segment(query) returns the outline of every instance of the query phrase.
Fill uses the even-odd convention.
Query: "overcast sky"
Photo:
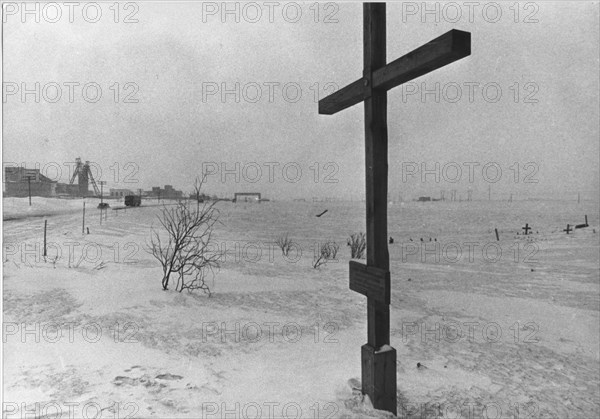
[[[3,162],[44,167],[47,175],[56,178],[56,167],[62,167],[62,182],[69,180],[69,164],[77,157],[94,162],[108,186],[134,189],[169,184],[188,192],[203,167],[217,173],[208,177],[207,192],[227,196],[236,191],[256,191],[274,199],[324,197],[364,197],[364,132],[362,103],[332,116],[319,115],[316,100],[362,76],[362,6],[358,3],[278,3],[228,4],[233,13],[222,15],[223,3],[140,2],[121,4],[117,14],[112,1],[95,7],[45,7],[23,15],[23,3],[5,4],[3,31]],[[582,193],[597,200],[599,184],[599,6],[597,2],[509,3],[429,3],[432,13],[424,14],[421,1],[387,4],[387,54],[389,62],[454,28],[472,32],[472,55],[391,91],[388,95],[390,198],[411,197],[456,189],[464,196],[470,187],[476,199],[487,197],[489,184],[495,196]],[[22,95],[23,88],[35,91],[39,82],[38,94]],[[422,179],[423,165],[434,171]]]

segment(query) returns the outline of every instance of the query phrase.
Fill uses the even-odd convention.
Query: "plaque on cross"
[[[354,261],[350,261],[350,288],[367,296],[368,342],[361,347],[362,393],[368,395],[375,408],[397,413],[396,352],[390,345],[390,281],[387,227],[388,175],[387,91],[393,88],[467,56],[471,53],[470,33],[456,30],[452,30],[394,61],[386,65],[386,3],[363,3],[363,54],[364,60],[363,77],[319,101],[319,113],[330,115],[364,101],[365,135],[366,194],[366,238],[367,262],[366,266]]]

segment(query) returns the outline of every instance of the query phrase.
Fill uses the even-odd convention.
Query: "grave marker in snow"
[[[354,261],[350,261],[350,288],[367,296],[368,314],[368,343],[362,346],[362,392],[369,396],[375,408],[397,413],[396,376],[396,350],[390,346],[390,281],[387,226],[388,174],[387,91],[411,80],[470,55],[470,33],[456,30],[452,30],[396,60],[386,65],[386,3],[364,3],[363,8],[363,52],[364,62],[363,77],[319,101],[319,113],[330,115],[364,101],[365,134],[367,252],[367,266]]]

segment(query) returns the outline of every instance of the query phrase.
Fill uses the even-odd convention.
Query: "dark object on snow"
[[[393,237],[390,236],[389,240],[389,244],[393,244],[394,242],[394,241]]]
[[[169,373],[165,373],[167,374],[161,374],[156,376],[156,379],[169,380],[180,380],[184,377],[181,376]]]
[[[90,234],[89,229],[89,227],[86,227],[87,231],[87,234]]]
[[[125,197],[125,202],[124,202],[126,206],[140,206],[141,204],[141,196],[135,195],[128,195],[126,196]]]
[[[328,210],[327,208],[326,210],[321,213],[317,215],[316,216],[316,217],[320,217],[329,211]]]
[[[587,216],[586,214],[585,216],[585,222],[586,223],[582,224],[575,225],[575,229],[584,228],[589,227]]]

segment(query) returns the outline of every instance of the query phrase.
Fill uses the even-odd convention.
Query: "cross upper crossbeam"
[[[470,55],[471,51],[471,33],[459,30],[450,30],[450,31],[390,63],[372,72],[372,78],[368,75],[335,92],[319,101],[319,114],[331,115],[361,102],[370,96],[373,89],[381,89],[388,90]]]

